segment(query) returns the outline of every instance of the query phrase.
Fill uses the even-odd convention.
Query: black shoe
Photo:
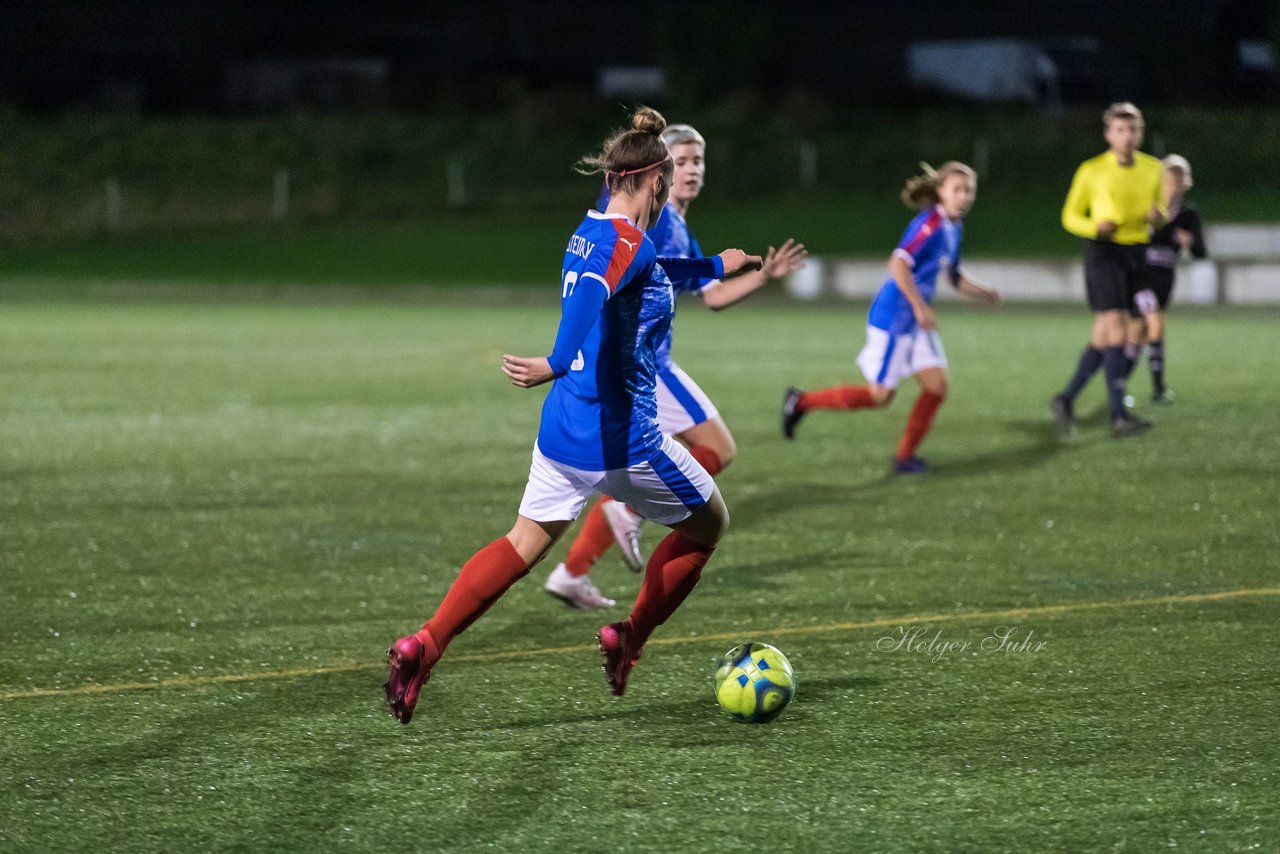
[[[930,472],[930,468],[924,460],[914,456],[906,459],[895,459],[893,465],[893,473],[901,475],[913,475],[926,474]]]
[[[1073,409],[1071,400],[1061,393],[1051,398],[1049,405],[1051,415],[1060,435],[1065,438],[1073,436],[1076,431]]]
[[[1125,438],[1140,435],[1152,427],[1151,423],[1131,413],[1113,417],[1111,424],[1111,431],[1114,438]]]
[[[788,439],[793,439],[796,426],[803,416],[803,412],[799,407],[799,401],[802,394],[801,390],[795,387],[789,387],[784,394],[782,406],[782,433]]]
[[[1173,404],[1175,397],[1174,393],[1168,389],[1164,389],[1158,393],[1153,395],[1152,404],[1167,406]]]

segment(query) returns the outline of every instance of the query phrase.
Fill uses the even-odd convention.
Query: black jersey
[[[1173,212],[1170,220],[1154,232],[1147,248],[1146,257],[1148,265],[1172,270],[1176,266],[1183,246],[1177,240],[1176,231],[1180,229],[1190,232],[1192,236],[1192,242],[1189,248],[1191,255],[1196,258],[1204,258],[1207,254],[1203,236],[1201,221],[1197,211],[1191,206],[1184,204]]]

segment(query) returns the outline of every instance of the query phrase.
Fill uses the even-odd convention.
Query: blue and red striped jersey
[[[936,205],[923,211],[910,222],[893,254],[906,260],[911,269],[918,289],[926,302],[933,303],[939,273],[946,273],[953,284],[959,279],[962,226],[960,221],[947,219],[940,206]],[[909,302],[899,289],[894,279],[890,276],[882,285],[870,307],[868,324],[897,335],[913,331],[917,323]]]
[[[669,331],[674,302],[673,288],[651,240],[624,215],[589,212],[566,246],[561,277],[562,317],[554,347],[547,359],[557,377],[543,407],[537,445],[549,459],[589,471],[626,467],[646,460],[662,445],[656,418],[655,377],[658,348]],[[683,262],[673,258],[667,264],[677,276],[720,275],[718,258]]]

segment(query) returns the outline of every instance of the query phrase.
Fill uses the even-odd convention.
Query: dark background
[[[1061,66],[1064,100],[1073,103],[1129,98],[1149,103],[1221,105],[1276,102],[1276,75],[1241,63],[1239,42],[1276,39],[1276,4],[1267,0],[1131,0],[795,3],[758,0],[730,3],[635,0],[624,5],[486,0],[464,3],[212,0],[154,0],[5,2],[0,6],[0,101],[25,111],[126,110],[154,114],[260,114],[289,109],[425,111],[442,108],[496,109],[528,95],[557,89],[593,94],[600,67],[612,65],[659,66],[667,72],[667,98],[687,107],[743,89],[776,94],[803,90],[832,103],[907,106],[932,99],[906,82],[903,53],[912,40],[1018,37],[1040,43]]]

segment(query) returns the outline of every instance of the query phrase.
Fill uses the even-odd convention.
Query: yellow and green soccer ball
[[[771,645],[758,642],[748,642],[734,646],[719,659],[715,678],[715,697],[722,710],[736,721],[747,723],[766,723],[775,719],[795,697],[796,681],[792,667],[783,653]]]

